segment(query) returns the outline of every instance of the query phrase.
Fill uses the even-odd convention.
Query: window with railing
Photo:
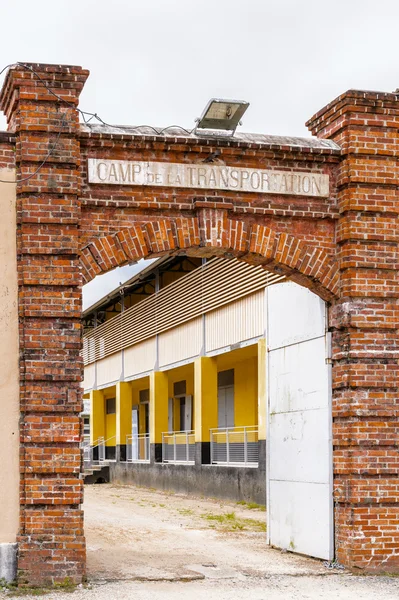
[[[191,431],[168,432],[162,433],[162,463],[171,463],[175,464],[177,463],[194,464],[195,460],[195,438],[194,431],[190,430]]]
[[[211,450],[211,464],[254,467],[258,466],[259,458],[258,435],[258,430],[257,426],[249,426],[245,427],[219,428],[210,430]]]

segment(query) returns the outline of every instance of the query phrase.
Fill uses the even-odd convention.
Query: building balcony
[[[244,427],[220,428],[210,429],[210,436],[211,464],[216,465],[232,466],[257,467],[259,462],[258,426],[242,426]]]
[[[188,431],[166,432],[162,433],[162,462],[172,464],[195,464],[195,436],[193,430]]]
[[[126,462],[135,463],[150,463],[150,437],[148,433],[147,434],[129,435],[126,436]]]

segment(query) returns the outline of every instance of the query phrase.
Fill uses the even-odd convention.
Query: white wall
[[[247,296],[242,299],[207,314],[205,327],[206,351],[209,352],[263,335],[265,328],[265,289],[254,294]]]
[[[125,378],[133,377],[139,374],[153,370],[155,365],[156,357],[156,338],[154,337],[128,348],[124,351],[124,374]]]
[[[194,319],[158,335],[158,369],[197,357],[203,352],[214,352],[220,349],[264,335],[265,325],[265,289],[209,313],[205,314],[205,326],[203,316]],[[124,379],[130,379],[136,376],[154,369],[157,361],[157,345],[155,336],[144,341],[127,348],[121,353],[117,353],[97,361],[97,386],[103,387],[120,379],[123,373]],[[84,384],[84,389],[89,391],[94,385],[94,363],[85,367]],[[122,354],[123,356],[123,371],[122,368]]]
[[[122,375],[122,352],[118,352],[98,361],[97,362],[97,386],[100,387],[113,382],[120,380]]]
[[[159,366],[161,367],[194,357],[200,355],[202,349],[203,339],[203,332],[202,317],[200,317],[168,331],[159,336]]]

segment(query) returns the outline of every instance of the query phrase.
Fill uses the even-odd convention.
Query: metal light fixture
[[[233,136],[237,127],[240,123],[241,118],[250,104],[244,101],[218,99],[214,98],[209,101],[197,123],[195,130],[195,134],[206,134],[224,131],[229,133]]]

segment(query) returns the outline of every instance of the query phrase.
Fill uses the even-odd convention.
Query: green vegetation
[[[251,510],[255,510],[266,511],[266,506],[252,502],[240,501],[239,501],[235,504],[243,506]]]
[[[225,513],[218,515],[211,514],[209,513],[200,515],[202,518],[213,523],[209,526],[223,531],[251,531],[262,532],[266,531],[266,526],[265,522],[252,519],[238,518],[234,511],[229,513]]]
[[[190,509],[181,508],[183,509],[178,509],[178,512],[182,515],[189,516],[194,514],[194,511]]]
[[[0,582],[0,591],[5,591],[5,590],[9,591],[10,590],[14,590],[16,587],[16,583],[12,582],[13,583],[7,583],[5,579],[1,577]]]
[[[11,598],[14,597],[23,597],[28,595],[33,596],[41,597],[54,591],[55,590],[66,592],[73,592],[76,590],[76,586],[69,578],[65,578],[62,582],[57,582],[48,587],[32,587],[22,584],[19,588],[16,583],[7,583],[4,579],[0,579],[0,591],[7,591],[7,597]]]

